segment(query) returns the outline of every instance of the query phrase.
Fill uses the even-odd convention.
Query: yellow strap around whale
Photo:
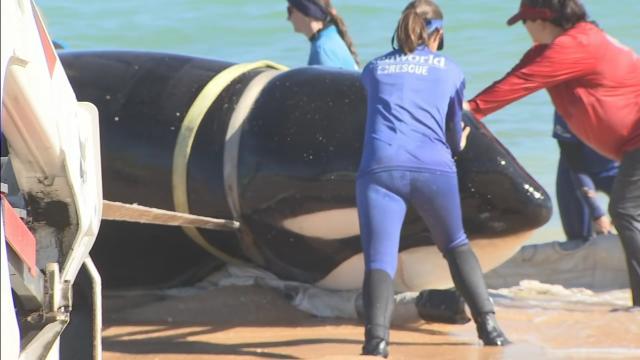
[[[198,129],[207,111],[221,92],[234,80],[246,72],[260,68],[270,68],[278,70],[287,70],[287,67],[268,61],[259,61],[251,63],[246,63],[234,65],[224,70],[212,78],[200,92],[187,112],[179,132],[173,158],[172,185],[174,204],[176,211],[189,214],[187,187],[187,176],[188,162],[192,146]],[[199,245],[213,255],[226,262],[236,264],[244,262],[224,253],[207,242],[197,228],[183,225],[183,230]]]

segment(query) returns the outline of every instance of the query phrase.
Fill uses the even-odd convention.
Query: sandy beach
[[[163,295],[157,292],[122,292],[105,295],[104,345],[104,360],[145,359],[169,360],[186,359],[342,359],[359,358],[363,330],[358,321],[314,317],[291,306],[283,294],[273,288],[255,286],[230,286],[200,291],[194,294],[181,296]],[[391,332],[391,359],[615,359],[640,359],[640,312],[628,310],[614,304],[625,303],[629,290],[617,290],[597,297],[594,301],[570,301],[547,290],[531,292],[512,289],[492,292],[500,322],[514,344],[504,348],[484,348],[477,340],[473,324],[451,325],[417,322],[413,324],[396,325]]]

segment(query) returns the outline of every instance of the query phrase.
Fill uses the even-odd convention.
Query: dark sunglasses
[[[288,5],[287,7],[287,11],[288,17],[291,17],[293,10],[292,6]]]

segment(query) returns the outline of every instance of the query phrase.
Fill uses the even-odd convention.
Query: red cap
[[[520,7],[519,11],[507,20],[507,25],[511,26],[521,20],[550,20],[554,18],[554,13],[550,9],[544,8],[537,8],[526,5],[523,2]]]

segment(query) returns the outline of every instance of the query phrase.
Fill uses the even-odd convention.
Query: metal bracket
[[[59,320],[68,319],[71,310],[72,298],[72,284],[68,281],[61,281],[59,265],[58,263],[48,263],[46,266],[45,296],[45,304],[44,309],[45,317],[51,321],[55,321]]]
[[[60,336],[69,321],[69,316],[71,308],[71,301],[72,287],[70,282],[61,282],[60,277],[59,265],[56,263],[47,263],[46,268],[44,282],[44,299],[42,311],[34,313],[27,317],[27,321],[33,324],[41,323],[43,327],[38,330],[34,330],[35,334],[24,346],[20,356],[20,360],[27,360],[44,358],[50,353],[52,348]]]

